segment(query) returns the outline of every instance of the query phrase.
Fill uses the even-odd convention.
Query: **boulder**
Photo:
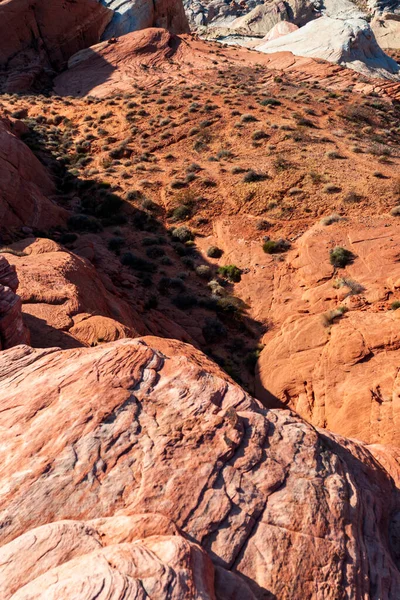
[[[126,337],[134,337],[147,332],[135,310],[130,307],[106,275],[100,275],[89,261],[70,252],[51,240],[29,238],[12,246],[21,251],[21,256],[10,254],[10,261],[16,268],[20,283],[19,289],[22,302],[22,311],[31,331],[33,346],[45,347],[56,345],[64,348],[79,345],[93,345]]]
[[[281,599],[367,597],[373,600],[388,600],[400,596],[398,529],[400,508],[398,454],[320,432],[288,410],[266,410],[200,352],[181,342],[154,338],[118,341],[93,348],[35,350],[24,345],[2,352],[0,364],[0,425],[2,432],[0,490],[0,553],[2,597],[17,599],[49,596],[63,598],[118,597],[122,585],[131,599],[139,588],[154,598]],[[129,520],[146,513],[146,527]],[[203,551],[207,552],[215,567],[214,581],[211,566]],[[167,580],[175,595],[165,595]],[[187,581],[191,591],[184,592],[183,581]],[[100,596],[102,581],[106,587]]]
[[[18,279],[15,268],[9,264],[4,255],[0,253],[0,350],[12,347],[19,344],[27,344],[30,340],[29,333],[22,320],[21,307],[21,299],[16,293],[18,286]]]

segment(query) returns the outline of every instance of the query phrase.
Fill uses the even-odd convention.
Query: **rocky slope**
[[[51,594],[59,598],[92,598],[125,592],[126,597],[166,597],[167,586],[177,597],[297,599],[357,597],[385,600],[399,595],[397,524],[400,501],[393,455],[377,448],[377,459],[366,446],[322,434],[288,411],[265,410],[199,352],[176,341],[147,338],[126,340],[91,349],[57,350],[35,350],[22,346],[3,352],[1,359],[2,445],[0,564],[3,571],[0,586],[2,598],[33,598]],[[164,517],[149,516],[156,511]]]

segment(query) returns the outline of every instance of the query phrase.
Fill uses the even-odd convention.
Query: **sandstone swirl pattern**
[[[3,352],[1,366],[1,464],[0,563],[7,574],[20,564],[16,578],[0,577],[1,598],[182,598],[276,598],[284,600],[359,598],[392,599],[400,595],[398,528],[400,501],[397,485],[396,454],[379,447],[374,448],[375,459],[369,448],[316,430],[289,411],[267,410],[235,384],[200,352],[180,342],[148,338],[120,341],[93,348],[35,350],[22,345]],[[175,583],[169,596],[163,590],[170,575]],[[94,569],[89,594],[84,574]],[[133,515],[147,513],[146,522]],[[31,564],[30,547],[38,559]],[[154,577],[158,578],[160,591],[155,591]],[[44,525],[31,534],[28,530]]]

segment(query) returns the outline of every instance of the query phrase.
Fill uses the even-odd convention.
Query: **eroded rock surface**
[[[23,322],[21,312],[21,299],[16,293],[18,286],[18,279],[15,268],[9,264],[4,255],[0,255],[0,351],[16,345],[29,343],[30,339],[28,331]]]
[[[147,332],[134,308],[130,307],[106,275],[100,275],[88,260],[69,252],[51,240],[29,238],[13,246],[21,251],[22,256],[8,254],[9,260],[17,268],[20,284],[19,290],[22,301],[22,310],[32,335],[32,344],[37,347],[59,346],[65,348],[81,345],[94,345],[126,337],[134,337]]]
[[[0,233],[10,228],[23,226],[47,228],[53,225],[62,223],[65,219],[66,212],[48,198],[54,193],[54,186],[45,168],[33,154],[29,148],[12,132],[10,125],[6,120],[0,120]]]
[[[268,283],[269,310],[273,324],[264,338],[265,346],[259,362],[259,379],[258,396],[268,402],[270,392],[317,426],[325,427],[346,436],[359,438],[369,443],[386,443],[399,446],[399,384],[398,379],[400,351],[399,326],[399,312],[389,308],[399,298],[400,274],[398,258],[400,228],[388,218],[370,223],[370,227],[344,221],[327,226],[318,224],[299,239],[294,250],[288,254],[287,262],[280,264],[272,281]],[[329,252],[337,245],[354,252],[355,261],[344,269],[336,269],[329,263]],[[334,318],[332,311],[343,305],[349,312]]]
[[[140,513],[161,513],[208,553],[216,567],[217,598],[278,598],[284,600],[327,597],[338,600],[344,596],[388,600],[400,594],[400,574],[396,565],[397,517],[400,501],[396,485],[395,456],[381,448],[374,449],[377,459],[361,444],[321,434],[289,411],[264,409],[198,351],[182,343],[154,338],[124,340],[90,349],[59,350],[35,350],[22,346],[3,352],[1,359],[1,479],[0,541],[2,545],[3,569],[10,569],[18,553],[22,563],[21,576],[1,579],[9,598],[37,597],[29,594],[56,589],[64,581],[70,593],[73,580],[79,587],[93,568],[95,588],[115,564],[108,590],[117,593],[120,577],[131,585],[156,574],[162,587],[167,572],[184,570],[190,582],[200,573],[204,597],[213,597],[208,585],[210,569],[201,550],[181,538],[157,538],[143,531],[143,539],[133,543],[130,528],[113,522]],[[141,557],[146,552],[149,569],[143,574]],[[186,568],[189,553],[196,568]],[[228,583],[235,574],[242,585]],[[48,542],[63,537],[66,545]],[[33,555],[44,556],[30,567]],[[76,522],[45,524],[66,519]],[[25,533],[40,525],[45,525],[34,533]],[[25,550],[34,542],[32,556]],[[110,528],[103,518],[112,516]],[[107,532],[99,544],[99,531]],[[156,569],[165,564],[163,575]]]

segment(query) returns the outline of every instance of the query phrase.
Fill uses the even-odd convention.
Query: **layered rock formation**
[[[298,600],[326,596],[334,599],[364,597],[380,600],[396,599],[400,592],[398,564],[398,516],[400,508],[395,454],[376,447],[376,459],[365,446],[321,433],[288,411],[266,410],[229,379],[216,365],[188,345],[156,338],[125,340],[91,349],[57,350],[33,350],[23,345],[6,351],[1,356],[2,446],[0,555],[3,573],[0,586],[2,598],[32,598],[57,593],[58,598],[92,598],[102,590],[101,598],[129,589],[129,597],[164,597],[167,584],[181,597]],[[214,562],[214,573],[204,550]],[[143,519],[132,515],[147,513]]]
[[[15,268],[9,264],[4,255],[0,254],[0,350],[10,348],[16,345],[29,343],[30,339],[28,331],[23,322],[21,312],[21,299],[16,293],[18,286],[18,279]]]
[[[11,131],[10,124],[5,120],[0,120],[0,232],[16,227],[41,227],[45,228],[64,222],[67,213],[48,198],[54,193],[54,186],[45,168],[22,141]]]
[[[46,239],[28,239],[13,246],[22,251],[22,256],[9,254],[9,260],[17,269],[20,282],[20,294],[22,301],[22,309],[32,334],[32,345],[39,347],[59,346],[65,348],[83,345],[94,345],[126,337],[134,337],[147,332],[135,310],[124,301],[120,293],[105,274],[101,276],[87,260],[65,250],[53,241]]]

